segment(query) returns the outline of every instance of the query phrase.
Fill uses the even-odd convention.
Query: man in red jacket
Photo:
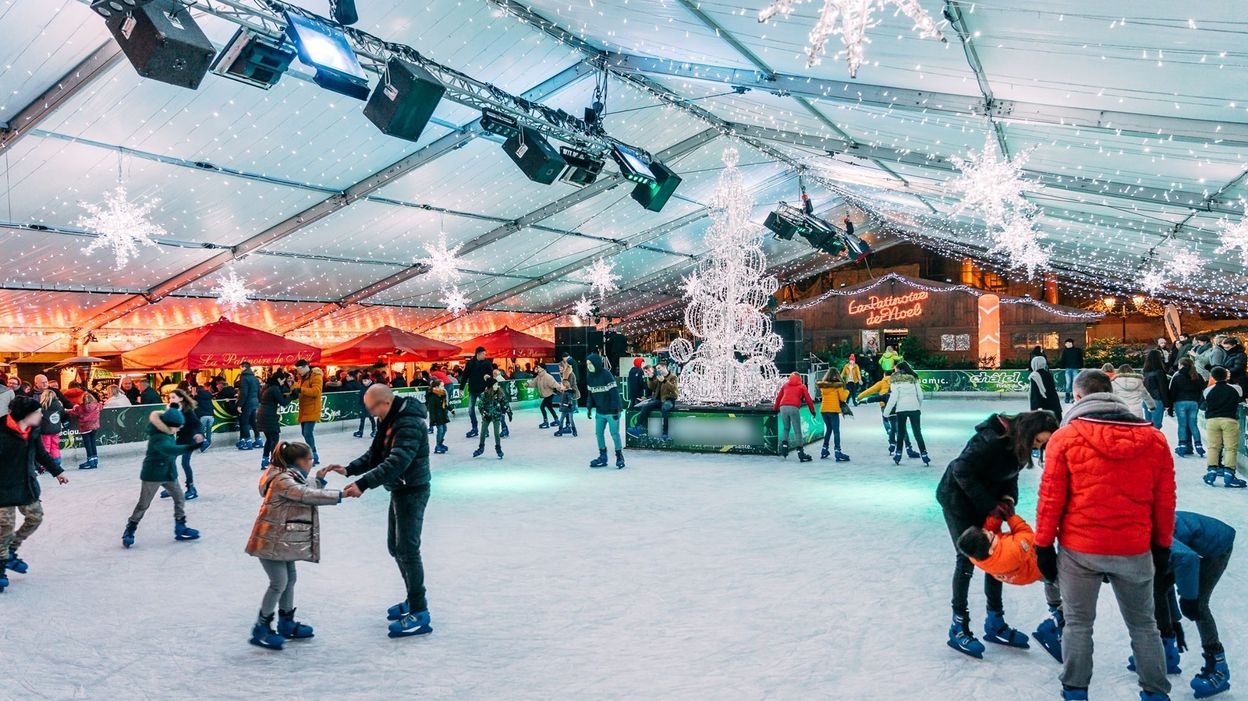
[[[1108,578],[1129,632],[1143,701],[1164,701],[1170,689],[1161,638],[1156,625],[1153,598],[1154,573],[1166,571],[1175,523],[1175,477],[1173,461],[1165,438],[1146,420],[1139,419],[1121,399],[1113,395],[1109,377],[1099,370],[1085,370],[1075,379],[1075,402],[1048,444],[1037,509],[1036,538],[1038,565],[1046,580],[1060,583],[1066,623],[1062,634],[1064,700],[1086,699],[1092,672],[1092,630],[1101,582]],[[1060,557],[1054,549],[1055,541],[1061,542]]]

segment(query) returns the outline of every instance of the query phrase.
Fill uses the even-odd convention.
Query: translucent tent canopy
[[[883,246],[903,239],[1006,272],[1013,262],[993,252],[982,221],[959,208],[952,157],[966,158],[991,138],[1013,157],[1024,157],[1036,232],[1061,283],[1090,294],[1131,294],[1144,274],[1181,249],[1198,254],[1202,270],[1168,280],[1155,294],[1183,305],[1246,308],[1241,250],[1221,251],[1224,230],[1242,219],[1248,189],[1248,95],[1246,25],[1233,3],[1172,4],[1059,0],[1041,7],[1016,0],[962,3],[956,23],[942,13],[948,3],[920,0],[948,41],[921,39],[892,5],[877,14],[856,79],[849,76],[837,35],[819,64],[807,68],[806,46],[821,3],[807,2],[763,25],[756,18],[768,2],[431,0],[359,2],[360,28],[518,96],[537,89],[545,105],[577,115],[593,102],[598,73],[607,67],[604,127],[612,137],[664,156],[684,182],[661,212],[646,211],[621,186],[584,191],[563,182],[534,184],[504,155],[497,139],[471,130],[481,113],[445,98],[416,144],[382,135],[362,114],[363,103],[319,88],[299,62],[267,92],[210,74],[194,92],[142,78],[118,50],[102,20],[82,0],[0,1],[0,188],[0,231],[9,260],[0,274],[0,350],[59,349],[88,330],[102,347],[126,348],[220,318],[214,287],[232,271],[253,291],[253,301],[227,314],[237,321],[327,346],[385,323],[453,342],[505,326],[541,336],[566,323],[574,303],[590,291],[583,269],[600,257],[614,264],[623,290],[600,305],[616,318],[639,318],[679,301],[678,282],[705,257],[706,216],[725,148],[738,149],[759,225],[778,200],[796,201],[800,177],[823,215],[834,220],[848,213]],[[101,202],[120,180],[133,200],[157,201],[149,217],[167,233],[121,268],[106,250],[84,253],[94,235],[76,225],[86,203]],[[468,313],[448,315],[435,280],[412,269],[439,235],[466,248],[459,264]],[[766,240],[772,267],[788,280],[835,263],[804,242]],[[220,50],[238,26],[220,16],[221,0],[195,0],[195,20]],[[324,205],[400,161],[416,158],[420,165],[340,207]],[[325,15],[324,2],[298,0],[297,5]]]

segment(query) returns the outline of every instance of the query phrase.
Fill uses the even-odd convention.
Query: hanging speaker
[[[123,12],[111,12],[106,19],[106,25],[137,72],[143,77],[181,87],[197,89],[208,70],[216,53],[215,48],[192,18],[190,9],[173,0],[152,0]]]
[[[439,80],[422,67],[395,57],[388,61],[386,74],[374,89],[365,107],[364,113],[383,133],[416,143],[429,122],[446,89]]]

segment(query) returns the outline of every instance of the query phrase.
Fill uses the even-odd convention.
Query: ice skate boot
[[[1169,696],[1165,694],[1155,692],[1141,691],[1140,694],[1140,701],[1171,701]]]
[[[387,611],[387,620],[392,621],[397,621],[410,613],[410,608],[408,603],[406,600],[390,607]]]
[[[549,422],[545,421],[544,421],[540,424],[539,425],[539,429],[548,429],[550,426]]]
[[[236,444],[236,448],[241,451],[251,450],[253,447],[250,441],[244,439],[240,439]]]
[[[196,529],[190,528],[186,525],[185,520],[175,521],[175,539],[179,541],[187,541],[199,539],[200,534]]]
[[[590,462],[589,465],[592,468],[600,468],[608,466],[608,455],[607,450],[601,449],[598,457]]]
[[[798,454],[799,462],[804,463],[813,461],[813,457],[806,453],[802,447],[798,447]]]
[[[1063,701],[1088,701],[1088,691],[1084,688],[1064,688],[1062,694]]]
[[[1195,446],[1195,450],[1196,454],[1200,457],[1206,457],[1206,452],[1202,444],[1196,442]]]
[[[1196,698],[1207,698],[1230,690],[1230,674],[1225,655],[1219,644],[1216,649],[1206,650],[1203,654],[1206,663],[1202,669],[1190,683]]]
[[[622,469],[626,466],[623,451],[617,450],[615,453],[616,460],[615,465],[617,469]]]
[[[1032,635],[1038,644],[1058,662],[1062,662],[1061,638],[1064,625],[1064,617],[1061,610],[1050,608],[1051,617],[1044,620]]]
[[[846,454],[839,450],[834,451],[834,457],[836,462],[846,462],[850,461],[850,457]]]
[[[504,453],[501,447],[497,446],[496,445],[496,450],[497,458],[501,460],[502,459],[504,458]]]
[[[167,498],[171,498],[171,494],[165,489],[162,489],[159,494],[159,497],[163,499]]]
[[[315,451],[313,451],[313,465],[316,466],[320,464],[319,457],[318,453]]]
[[[135,533],[138,525],[132,522],[128,522],[123,533],[122,540],[123,546],[128,549],[135,543]]]
[[[477,449],[473,451],[472,456],[474,458],[479,457],[484,454],[484,446],[482,446]]]
[[[905,449],[907,457],[911,459],[921,458],[921,453],[914,450],[911,446],[907,445]]]
[[[927,453],[923,451],[920,456],[925,466],[926,466],[931,464],[931,460]]]
[[[901,461],[903,455],[900,449],[899,449],[892,454],[893,460],[895,465],[899,465]]]
[[[1223,474],[1224,482],[1223,486],[1226,488],[1244,488],[1248,487],[1248,482],[1236,476],[1236,473],[1230,469],[1224,469],[1222,473]]]
[[[479,436],[479,429],[472,429],[466,433],[464,438],[473,438]]]
[[[564,426],[559,426],[556,431],[551,435],[554,437],[560,437],[567,433],[563,427]]]
[[[267,616],[261,614],[254,625],[249,643],[266,649],[281,650],[286,639],[274,631],[272,625],[274,617],[271,613]]]
[[[1181,445],[1175,448],[1175,454],[1180,457],[1185,457],[1189,456],[1193,454],[1192,447]]]
[[[780,456],[786,460],[790,449],[787,441],[781,443],[779,451]]]
[[[1175,637],[1163,637],[1162,639],[1168,676],[1173,675],[1181,674],[1180,659],[1180,654]],[[1136,666],[1134,660],[1134,656],[1129,656],[1127,667],[1128,671],[1136,671]]]
[[[192,500],[198,498],[198,493],[196,487],[192,484],[188,484],[185,491],[185,500]]]
[[[363,431],[361,430],[362,431],[357,431],[352,433],[352,436],[356,438],[362,438],[363,436]]]
[[[1026,635],[1010,626],[1004,621],[1003,614],[999,612],[988,611],[985,623],[985,640],[993,643],[1021,649],[1029,649],[1030,646]]]
[[[0,567],[0,592],[2,592],[11,584],[7,576],[3,567]]]
[[[257,438],[252,441],[252,445],[253,449],[263,449],[264,445],[263,439]]]
[[[1212,466],[1207,468],[1206,474],[1203,477],[1203,481],[1210,486],[1215,486],[1217,479],[1221,474],[1223,469],[1219,466]]]
[[[949,630],[949,637],[947,644],[950,648],[967,655],[982,660],[985,648],[983,644],[974,637],[970,630],[968,620],[964,617],[955,614]]]
[[[289,639],[301,639],[314,637],[314,631],[312,627],[295,620],[294,616],[296,609],[292,609],[289,611],[279,611],[278,624],[278,634],[284,638]]]
[[[827,459],[831,454],[827,446],[821,448],[820,459]]]
[[[28,564],[17,556],[17,550],[11,550],[8,554],[7,559],[1,564],[5,569],[22,574],[28,573]]]
[[[410,613],[390,624],[388,636],[392,638],[409,637],[425,635],[432,632],[430,614],[426,611],[417,613]]]

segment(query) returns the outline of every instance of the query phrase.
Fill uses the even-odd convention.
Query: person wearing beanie
[[[604,433],[609,426],[615,453],[617,470],[625,467],[625,462],[619,429],[619,418],[623,407],[619,390],[614,374],[607,368],[604,359],[597,353],[590,353],[586,359],[586,382],[589,392],[586,407],[590,410],[597,408],[598,412],[595,425],[599,456],[590,463],[590,467],[599,468],[608,466],[607,450]]]
[[[41,503],[38,473],[45,470],[54,475],[60,484],[67,484],[68,480],[59,464],[50,456],[44,447],[39,427],[43,420],[42,409],[38,401],[30,397],[16,396],[11,401],[8,415],[0,419],[0,593],[9,585],[6,570],[25,574],[29,566],[17,556],[18,547],[42,524],[44,514]],[[23,519],[21,527],[16,529],[16,516],[20,512]]]
[[[850,402],[855,405],[859,403],[857,399],[857,394],[863,382],[863,376],[861,367],[856,363],[856,354],[849,354],[846,365],[840,370],[840,377],[846,388],[850,394]]]
[[[479,447],[473,453],[474,458],[484,454],[486,440],[489,436],[492,426],[497,457],[501,460],[504,456],[501,444],[503,420],[504,415],[511,417],[511,410],[506,391],[500,382],[493,376],[487,376],[484,380],[484,389],[478,402],[478,407],[481,421],[479,435]]]
[[[162,488],[169,492],[174,501],[175,539],[179,541],[192,540],[199,538],[198,530],[186,527],[185,496],[178,480],[176,457],[197,449],[199,444],[203,442],[203,436],[197,433],[192,444],[177,444],[175,436],[186,420],[183,412],[174,406],[149,413],[148,440],[140,477],[142,481],[140,496],[123,532],[122,541],[124,547],[129,548],[133,545],[137,528],[158,490]]]
[[[645,364],[643,358],[638,357],[633,359],[633,366],[629,371],[627,382],[629,408],[633,409],[648,396],[645,370],[642,368]]]

